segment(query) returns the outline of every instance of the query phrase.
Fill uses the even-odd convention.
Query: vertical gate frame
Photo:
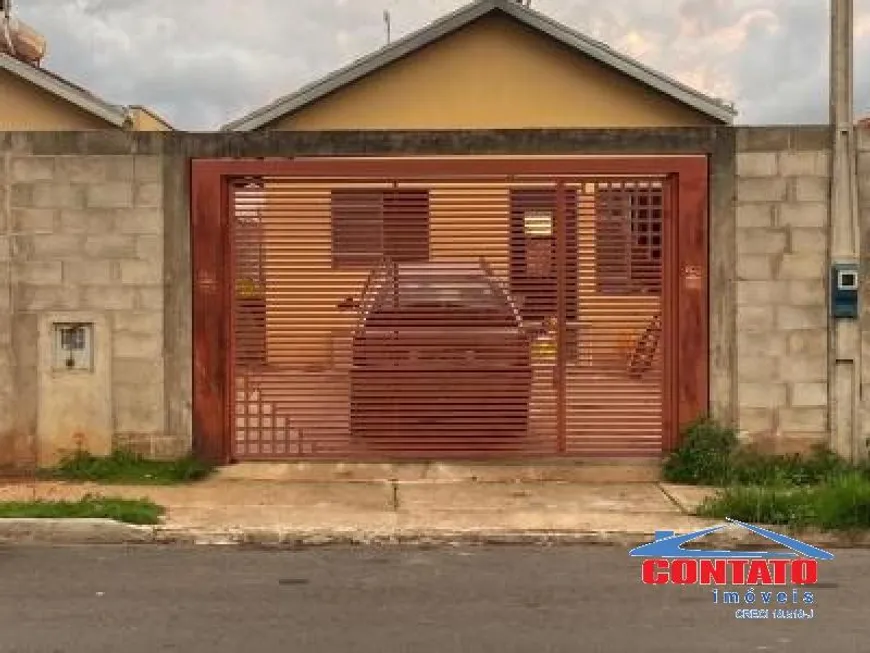
[[[557,287],[556,381],[556,408],[557,450],[559,455],[564,455],[567,449],[567,291],[568,273],[567,266],[568,258],[567,239],[568,239],[565,184],[565,180],[556,180],[556,210],[555,214]]]
[[[664,269],[669,273],[663,284],[664,351],[678,351],[679,357],[665,358],[665,384],[663,390],[663,450],[670,450],[677,444],[679,427],[709,411],[708,229],[709,214],[708,165],[707,155],[678,155],[674,156],[617,156],[530,158],[408,157],[388,158],[206,159],[191,161],[191,235],[193,277],[193,443],[196,456],[221,465],[232,462],[230,440],[232,432],[230,402],[235,393],[231,362],[232,334],[232,291],[230,263],[229,182],[239,177],[288,176],[315,178],[395,179],[410,176],[497,178],[526,175],[546,176],[557,187],[557,279],[558,286],[557,375],[557,439],[560,453],[566,449],[566,326],[567,234],[565,230],[565,178],[601,175],[654,175],[672,178],[672,191],[666,194],[675,224],[665,225],[666,243]]]

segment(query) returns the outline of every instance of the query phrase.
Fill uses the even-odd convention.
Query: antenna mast
[[[386,40],[388,46],[391,42],[391,16],[389,10],[384,10],[383,15],[384,22],[386,31]]]

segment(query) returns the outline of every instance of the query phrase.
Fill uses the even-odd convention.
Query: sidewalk
[[[286,482],[217,478],[194,485],[169,487],[127,487],[43,482],[0,485],[0,500],[76,499],[88,493],[133,498],[148,498],[167,508],[168,516],[160,532],[197,541],[277,540],[324,541],[377,541],[431,539],[570,537],[592,540],[627,538],[645,541],[656,529],[691,530],[711,523],[688,516],[687,511],[707,492],[693,488],[667,488],[655,483],[553,483],[549,482],[495,483],[413,481],[388,482]]]
[[[394,482],[290,482],[255,480],[236,480],[218,477],[192,486],[160,487],[127,487],[41,482],[0,485],[0,500],[76,499],[88,493],[128,498],[149,498],[168,509],[166,522],[158,527],[135,527],[94,521],[71,526],[67,535],[62,524],[76,520],[0,520],[0,539],[65,541],[69,543],[126,541],[287,546],[351,543],[560,543],[601,543],[631,546],[650,541],[656,530],[693,531],[719,522],[691,517],[688,513],[711,490],[651,483],[556,483],[552,482],[496,483],[412,481]],[[754,541],[743,532],[727,530],[716,543],[740,544]],[[829,535],[813,538],[821,546],[855,545]]]

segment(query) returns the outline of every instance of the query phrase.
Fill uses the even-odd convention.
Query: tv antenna
[[[386,42],[388,46],[391,42],[391,15],[389,10],[383,10],[383,18],[385,26],[386,34]]]

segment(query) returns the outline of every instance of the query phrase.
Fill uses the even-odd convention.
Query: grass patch
[[[119,449],[108,456],[94,456],[86,452],[77,452],[61,461],[57,467],[46,470],[41,474],[46,478],[74,481],[89,481],[107,484],[157,485],[171,485],[195,482],[206,478],[214,471],[213,467],[191,457],[170,461],[159,461],[149,460],[140,455]]]
[[[725,428],[708,419],[702,419],[687,427],[682,433],[680,447],[666,459],[663,469],[663,476],[668,482],[697,485],[721,485],[726,483],[731,473],[731,459],[738,443],[736,432],[732,429]]]
[[[805,486],[820,484],[829,479],[851,473],[870,479],[870,468],[866,465],[851,465],[826,448],[817,447],[808,455],[767,455],[739,446],[736,431],[719,425],[706,418],[691,425],[684,430],[680,447],[667,458],[663,468],[663,478],[669,482],[694,485],[727,486],[731,485],[778,486],[788,485]]]
[[[53,501],[41,500],[14,502],[0,502],[0,518],[104,518],[135,525],[157,525],[165,511],[162,507],[146,499],[134,500],[106,497],[86,496],[78,501]]]
[[[739,446],[736,432],[705,419],[692,424],[684,431],[681,446],[667,458],[662,475],[667,481],[685,484],[718,486],[722,488],[716,495],[704,501],[694,513],[698,516],[721,519],[730,518],[751,523],[786,526],[798,529],[812,527],[824,530],[852,531],[870,529],[870,464],[850,464],[826,448],[817,448],[807,455],[769,455]]]
[[[822,530],[834,530],[851,531],[870,528],[870,481],[865,474],[858,472],[850,472],[830,477],[816,485],[749,485],[743,486],[737,485],[725,488],[714,497],[708,499],[695,511],[698,516],[717,518],[728,517],[748,522],[775,525],[785,525],[796,528],[816,527]]]

